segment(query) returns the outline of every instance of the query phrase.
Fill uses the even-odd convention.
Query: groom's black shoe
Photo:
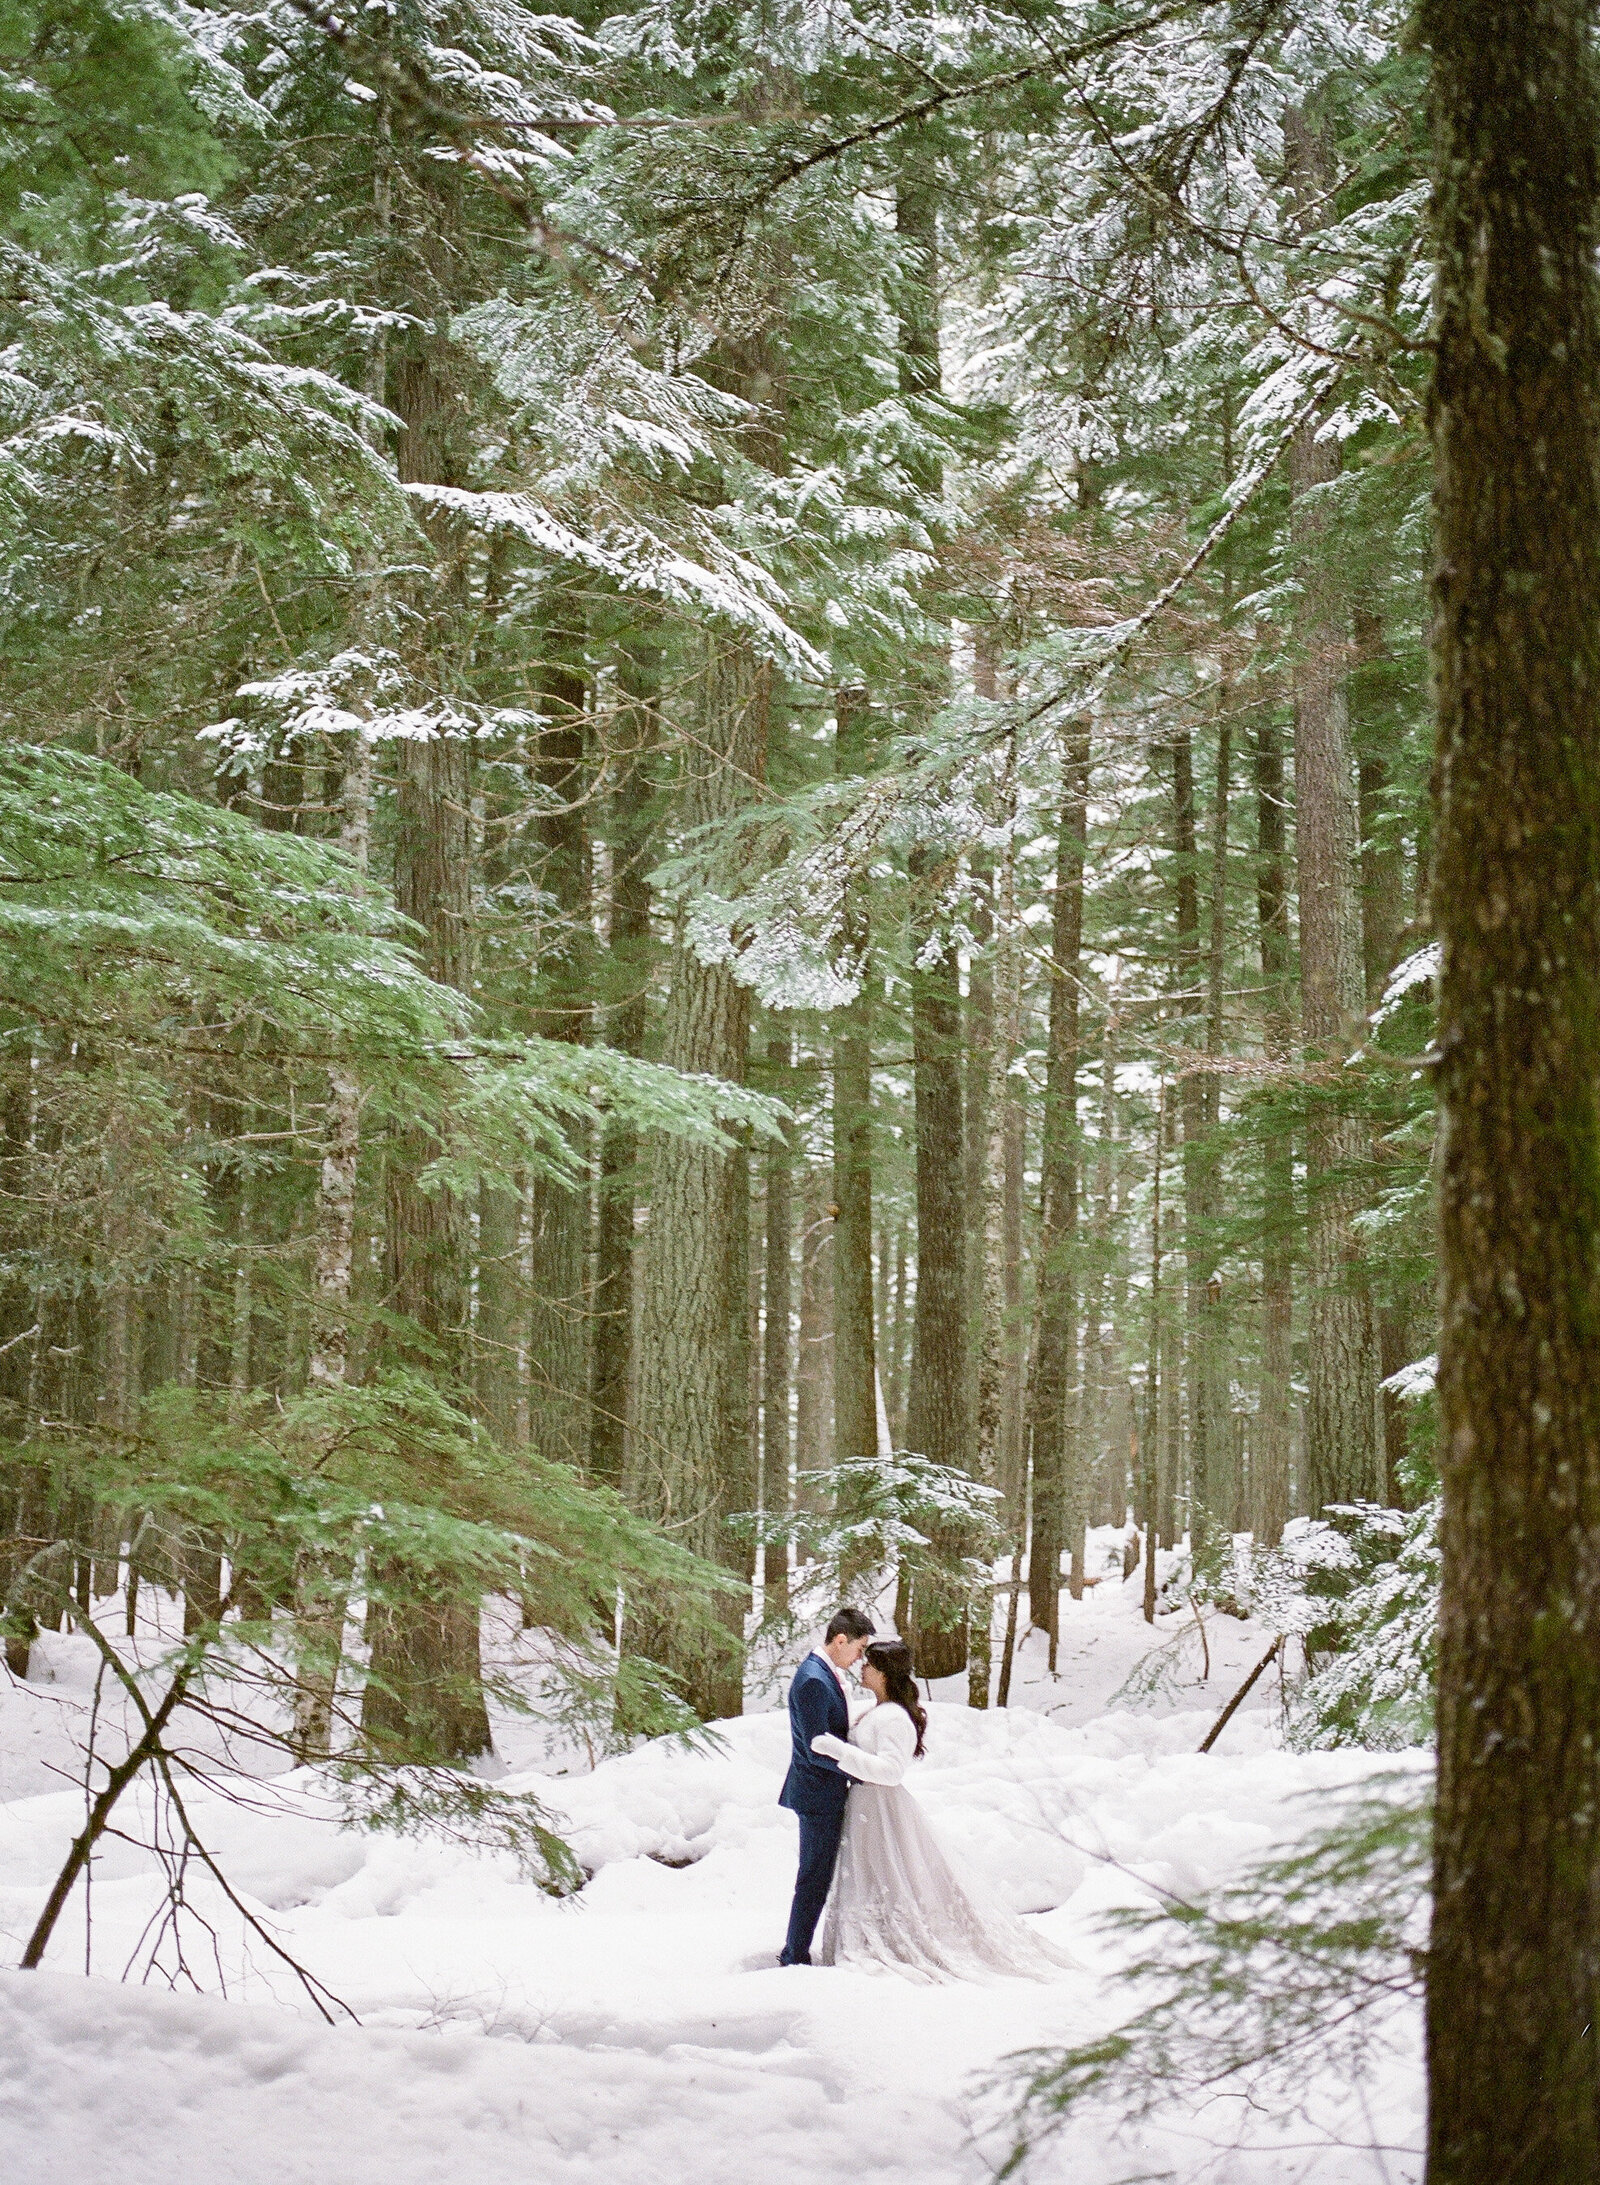
[[[780,1954],[777,1960],[778,1966],[785,1967],[800,1965],[810,1966],[811,1962],[808,1956],[804,1958],[792,1957],[786,1954]]]

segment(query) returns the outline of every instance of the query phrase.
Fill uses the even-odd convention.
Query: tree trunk
[[[1600,1517],[1600,951],[1600,294],[1600,117],[1589,11],[1567,0],[1513,12],[1477,0],[1424,0],[1419,27],[1432,52],[1436,165],[1435,652],[1439,723],[1433,905],[1443,951],[1439,1015],[1442,1551],[1434,1908],[1428,1979],[1429,2185],[1586,2185],[1600,2174]]]
[[[906,1226],[902,1221],[895,1230],[894,1286],[891,1304],[892,1354],[892,1388],[887,1397],[891,1441],[896,1450],[904,1449],[906,1440],[906,1410],[908,1393],[910,1335],[914,1311],[911,1261]]]
[[[1325,489],[1339,473],[1338,444],[1318,437],[1314,418],[1294,436],[1289,461],[1293,540],[1302,578],[1294,688],[1295,781],[1302,1025],[1309,1063],[1322,1066],[1327,1081],[1314,1088],[1306,1151],[1309,1225],[1308,1399],[1305,1423],[1307,1486],[1312,1509],[1381,1494],[1383,1482],[1377,1438],[1377,1359],[1354,1216],[1363,1204],[1358,1179],[1368,1151],[1362,1122],[1347,1113],[1336,1071],[1364,1033],[1365,996],[1359,885],[1359,831],[1348,707],[1349,638],[1331,567]],[[1286,117],[1287,148],[1305,225],[1319,219],[1333,172],[1330,148],[1298,109]]]
[[[1007,1157],[1012,1118],[1010,1067],[1021,1039],[1021,970],[1013,831],[1017,801],[1015,740],[1008,745],[1000,814],[1008,835],[995,882],[992,917],[993,954],[988,1001],[987,1053],[978,1045],[986,1070],[977,1116],[968,1115],[970,1175],[972,1140],[977,1137],[980,1160],[975,1191],[969,1185],[967,1203],[981,1213],[977,1223],[978,1357],[975,1444],[977,1477],[988,1486],[1002,1486],[1005,1466],[1007,1367],[1016,1329],[1007,1320],[1008,1300],[1013,1292],[1007,1194]],[[985,1566],[974,1595],[968,1703],[982,1709],[989,1705],[991,1634],[994,1600],[990,1587],[992,1565]],[[1082,1546],[1075,1549],[1075,1573],[1081,1570]]]
[[[1027,1426],[1032,1483],[1032,1527],[1028,1577],[1032,1624],[1048,1633],[1053,1667],[1059,1628],[1060,1557],[1067,1533],[1072,1377],[1076,1346],[1076,1254],[1078,1201],[1077,1082],[1079,1062],[1079,991],[1090,747],[1087,728],[1073,731],[1063,755],[1062,805],[1057,851],[1050,962],[1051,973],[1033,1355]]]
[[[954,942],[935,924],[936,912],[924,907],[911,979],[916,1168],[918,1275],[906,1434],[911,1448],[939,1465],[965,1470],[972,1464],[966,1343],[967,1321],[966,1213],[962,1189],[964,1162],[959,966]],[[960,1566],[967,1546],[954,1530],[934,1529],[927,1559],[919,1568],[902,1628],[922,1677],[954,1675],[967,1665],[967,1586]],[[913,874],[932,897],[936,867],[924,853],[913,853]]]
[[[1212,1468],[1215,1456],[1216,1424],[1207,1369],[1208,1285],[1213,1269],[1213,1209],[1211,1201],[1211,1077],[1190,1067],[1180,1075],[1178,1104],[1182,1131],[1183,1211],[1185,1269],[1184,1324],[1189,1464],[1189,1531],[1197,1562],[1210,1554],[1214,1524]],[[1192,740],[1186,729],[1173,737],[1173,855],[1176,952],[1174,973],[1180,989],[1194,998],[1184,1002],[1179,1020],[1184,1044],[1193,1048],[1204,1038],[1204,1013],[1196,1006],[1204,959],[1200,943],[1199,864]]]
[[[791,1424],[793,1280],[793,1203],[792,1176],[795,1154],[791,1131],[769,1147],[766,1162],[766,1202],[762,1403],[762,1506],[769,1520],[787,1525],[793,1509],[792,1481],[793,1437]],[[789,1609],[789,1547],[786,1539],[768,1542],[763,1552],[764,1614],[769,1618],[785,1617]],[[787,1028],[768,1037],[767,1058],[772,1089],[788,1098],[793,1065],[793,1035]]]
[[[1236,1524],[1239,1482],[1235,1433],[1229,1400],[1229,1342],[1219,1234],[1224,1202],[1221,1130],[1221,1062],[1225,1041],[1224,1017],[1227,925],[1228,847],[1232,758],[1231,685],[1225,673],[1219,696],[1214,790],[1209,850],[1210,890],[1204,1045],[1210,1067],[1202,1081],[1204,1139],[1197,1165],[1201,1290],[1197,1315],[1196,1408],[1203,1417],[1211,1507],[1226,1535]],[[1223,645],[1227,644],[1225,608]]]
[[[362,1087],[354,1073],[341,1065],[330,1069],[314,1233],[313,1292],[308,1377],[312,1390],[343,1387],[348,1370],[349,1318],[354,1272],[356,1199],[361,1141]],[[326,1757],[330,1750],[348,1585],[348,1568],[307,1560],[296,1574],[296,1676],[293,1737],[296,1753],[306,1761]],[[349,740],[340,790],[342,846],[365,875],[368,861],[372,797],[372,746],[357,732]]]
[[[802,1169],[799,1208],[800,1293],[797,1334],[795,1440],[796,1502],[798,1510],[814,1512],[818,1508],[815,1474],[829,1466],[832,1445],[831,1298],[832,1221],[826,1216],[827,1194],[815,1169]],[[803,1564],[812,1560],[808,1545],[798,1555]]]
[[[491,1741],[481,1682],[478,1606],[473,1602],[415,1600],[406,1596],[415,1574],[393,1568],[377,1576],[394,1597],[371,1601],[367,1621],[371,1673],[363,1696],[362,1733],[384,1759],[466,1765],[489,1751]],[[470,799],[470,747],[463,738],[438,736],[424,742],[400,742],[395,875],[396,905],[423,929],[428,971],[439,983],[470,992],[472,969]],[[402,1324],[394,1346],[400,1361],[459,1383],[468,1362],[469,1226],[466,1203],[451,1191],[422,1192],[416,1179],[437,1148],[426,1130],[398,1131],[388,1164],[386,1277],[390,1306]]]
[[[1364,980],[1368,1011],[1380,1003],[1387,981],[1400,958],[1405,920],[1405,875],[1402,849],[1386,808],[1391,790],[1391,739],[1389,694],[1394,675],[1385,644],[1381,617],[1370,608],[1356,610],[1353,625],[1357,664],[1352,701],[1356,729],[1361,853]],[[1392,1290],[1373,1301],[1380,1384],[1411,1360],[1408,1296]],[[1396,1508],[1405,1500],[1400,1475],[1408,1438],[1407,1404],[1391,1390],[1381,1389],[1382,1443],[1385,1468],[1384,1500]],[[1380,1102],[1372,1123],[1374,1163],[1380,1168],[1393,1157],[1385,1133],[1404,1114],[1401,1101],[1392,1093]]]
[[[545,801],[532,829],[538,841],[540,894],[552,914],[540,938],[538,991],[532,1022],[542,1036],[581,1045],[588,1031],[593,989],[589,848],[584,791],[587,691],[582,665],[582,619],[568,602],[542,633],[537,783]],[[590,1441],[587,1281],[588,1193],[551,1176],[535,1175],[531,1192],[530,1304],[528,1341],[530,1434],[541,1454],[576,1466],[584,1461]]]
[[[871,1127],[871,1041],[872,1035],[871,942],[866,878],[852,879],[846,890],[842,951],[862,975],[857,997],[836,1012],[833,1046],[833,1188],[834,1406],[835,1462],[876,1458],[878,1450],[873,1272],[873,1187]],[[836,693],[835,773],[845,778],[860,775],[866,767],[869,717],[865,690],[849,687]],[[846,1590],[864,1575],[861,1565],[847,1558],[840,1582]]]
[[[748,1230],[746,1160],[702,1144],[663,1136],[653,1152],[650,1221],[644,1248],[636,1426],[629,1447],[628,1492],[635,1509],[670,1528],[681,1545],[748,1576],[748,1551],[727,1521],[751,1506],[733,1420],[747,1418],[747,1355],[743,1341],[743,1263],[736,1286],[731,1275],[739,1229]],[[679,816],[686,833],[711,826],[742,808],[765,769],[770,671],[745,645],[719,642],[705,672],[698,734],[685,752]],[[679,923],[663,1032],[663,1059],[678,1070],[744,1082],[751,996],[725,963],[706,965],[690,950]],[[727,1647],[713,1651],[703,1630],[686,1626],[669,1599],[641,1605],[633,1643],[676,1675],[692,1705],[706,1718],[736,1715],[742,1710],[742,1601],[730,1594],[723,1605]]]
[[[1266,1545],[1278,1545],[1290,1513],[1290,1455],[1292,1432],[1292,1245],[1294,1218],[1293,1139],[1274,1108],[1262,1137],[1263,1193],[1261,1372],[1260,1404],[1252,1460],[1255,1534]],[[1268,1059],[1287,1066],[1292,1040],[1288,895],[1285,860],[1285,788],[1281,737],[1269,707],[1263,707],[1257,727],[1254,758],[1257,805],[1257,905],[1260,960],[1264,988],[1263,1041]]]
[[[659,739],[660,648],[635,642],[619,661],[620,706],[615,740],[620,774],[611,807],[611,889],[607,965],[620,990],[605,1014],[605,1038],[624,1054],[641,1055],[644,1049],[651,940],[649,870],[652,849],[650,760]],[[596,1477],[615,1486],[622,1482],[632,1351],[639,1146],[632,1125],[608,1120],[600,1147],[589,1444],[589,1465]]]

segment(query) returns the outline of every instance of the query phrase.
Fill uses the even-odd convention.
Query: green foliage
[[[387,1373],[360,1387],[319,1388],[283,1405],[263,1395],[244,1405],[169,1387],[147,1401],[138,1429],[125,1435],[65,1435],[0,1449],[5,1508],[136,1512],[132,1554],[148,1573],[171,1578],[198,1549],[223,1553],[233,1574],[228,1594],[196,1615],[184,1640],[134,1659],[129,1673],[155,1691],[187,1672],[186,1708],[254,1718],[260,1739],[294,1748],[293,1706],[310,1672],[339,1687],[335,1765],[352,1786],[374,1777],[379,1789],[351,1791],[366,1825],[471,1826],[490,1814],[487,1791],[435,1769],[397,1779],[365,1750],[347,1703],[367,1676],[364,1646],[345,1606],[352,1591],[367,1605],[476,1611],[486,1595],[511,1603],[547,1643],[535,1670],[491,1669],[485,1683],[495,1702],[607,1746],[619,1707],[653,1734],[689,1732],[695,1720],[652,1665],[614,1657],[610,1619],[618,1590],[669,1589],[684,1623],[720,1643],[717,1603],[732,1582],[631,1513],[615,1493],[529,1451],[502,1452],[438,1386],[416,1374]],[[0,1541],[0,1569],[11,1571],[6,1613],[13,1636],[65,1611],[74,1557],[94,1553],[93,1537],[75,1538],[69,1523]],[[527,1840],[559,1882],[565,1852],[536,1834]]]
[[[1383,1752],[1430,1744],[1433,1737],[1440,1579],[1439,1504],[1436,1496],[1408,1515],[1386,1511],[1363,1511],[1360,1537],[1381,1552],[1364,1557],[1360,1574],[1336,1602],[1325,1630],[1329,1643],[1298,1690],[1290,1724],[1291,1742],[1302,1751],[1355,1746]]]
[[[1278,2120],[1299,2115],[1308,2088],[1330,2071],[1349,2084],[1383,2048],[1395,2018],[1419,2002],[1431,1848],[1431,1796],[1413,1776],[1400,1776],[1353,1799],[1337,1819],[1291,1851],[1266,1860],[1201,1905],[1172,1898],[1161,1906],[1113,1913],[1106,1928],[1130,1953],[1120,1975],[1135,2011],[1116,2032],[1065,2051],[1033,2050],[1014,2055],[989,2090],[1009,2115],[1014,2145],[999,2175],[1013,2175],[1069,2121],[1089,2116],[1100,2131],[1135,2124],[1171,2102],[1232,2096]]]
[[[936,1538],[958,1541],[973,1583],[987,1583],[1004,1531],[1001,1493],[962,1472],[908,1451],[887,1457],[852,1459],[798,1477],[797,1509],[786,1518],[767,1512],[758,1527],[761,1539],[775,1544],[793,1540],[820,1566],[830,1588],[855,1591],[871,1584],[894,1565],[909,1576],[923,1568],[944,1570],[948,1553],[935,1548]],[[743,1521],[747,1530],[757,1528],[754,1516]]]
[[[405,951],[403,926],[383,892],[362,888],[356,869],[332,846],[262,829],[246,817],[174,792],[148,791],[121,769],[69,750],[10,744],[0,747],[0,932],[5,956],[0,995],[13,1040],[38,1032],[200,1054],[242,1054],[267,1044],[278,1054],[375,1054],[447,1041],[465,1028],[462,1003],[426,979]]]

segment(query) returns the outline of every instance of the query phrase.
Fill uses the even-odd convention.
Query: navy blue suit
[[[831,1758],[812,1752],[811,1739],[826,1732],[847,1739],[849,1730],[849,1710],[840,1680],[825,1661],[810,1653],[799,1666],[787,1695],[793,1754],[779,1803],[798,1814],[800,1831],[799,1865],[786,1941],[779,1961],[784,1964],[809,1964],[812,1939],[828,1893],[840,1841],[851,1779]]]

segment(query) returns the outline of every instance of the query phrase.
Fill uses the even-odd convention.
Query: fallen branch
[[[1282,1650],[1284,1638],[1280,1635],[1253,1669],[1222,1711],[1198,1750],[1202,1755],[1211,1749],[1234,1714],[1262,1675]]]

